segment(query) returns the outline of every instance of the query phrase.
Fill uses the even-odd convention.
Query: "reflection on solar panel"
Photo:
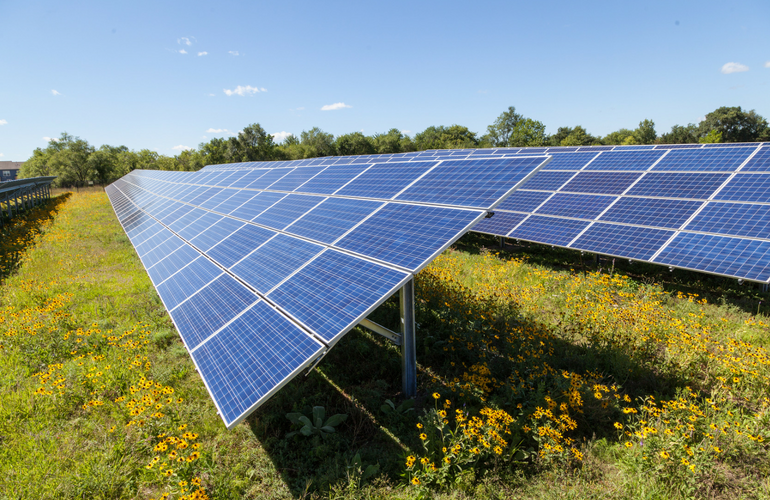
[[[762,282],[770,282],[770,193],[770,144],[669,145],[602,148],[583,147],[572,153],[550,148],[545,154],[554,153],[555,159],[533,176],[496,208],[496,215],[475,225],[473,231],[586,251]],[[528,153],[525,147],[510,157]],[[499,150],[489,155],[506,154]]]
[[[291,162],[251,163],[210,166],[199,172],[134,171],[106,188],[118,217],[154,283],[228,428],[236,424],[297,374],[317,360],[346,333],[395,292],[550,159],[544,155],[470,159],[472,150],[345,158],[321,158]]]

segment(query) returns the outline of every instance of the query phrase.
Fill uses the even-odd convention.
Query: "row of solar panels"
[[[420,162],[403,165],[361,165],[338,168],[316,168],[204,173],[135,171],[109,186],[107,190],[116,212],[192,356],[227,426],[231,427],[316,358],[486,214],[488,210],[546,161],[545,157],[488,160],[464,162]]]
[[[263,168],[340,165],[416,161],[433,159],[478,158],[490,157],[488,158],[511,157],[521,155],[536,155],[562,153],[596,153],[605,151],[609,152],[620,153],[639,151],[655,151],[659,154],[669,150],[687,150],[706,151],[705,158],[717,156],[709,153],[724,148],[740,148],[746,150],[755,149],[763,143],[719,143],[711,144],[638,145],[620,146],[599,146],[524,148],[497,148],[475,149],[441,150],[432,150],[406,153],[314,158],[302,160],[274,162],[249,162],[206,166],[205,171],[220,170],[229,170],[247,168]],[[692,158],[698,158],[697,152]]]

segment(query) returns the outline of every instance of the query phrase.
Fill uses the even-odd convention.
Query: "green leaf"
[[[335,427],[346,420],[348,416],[347,414],[336,414],[328,419],[325,423],[324,425],[327,426]]]
[[[307,416],[301,415],[300,416],[298,419],[300,424],[301,423],[303,424],[307,427],[313,427],[313,425],[309,418]]]
[[[379,464],[374,464],[366,467],[366,468],[362,475],[362,480],[366,480],[370,477],[377,473],[379,470]]]
[[[287,413],[285,418],[289,419],[292,424],[298,424],[300,423],[299,418],[303,415],[300,413],[298,413],[294,412],[296,413]]]
[[[315,426],[316,427],[320,428],[323,424],[325,417],[325,408],[322,406],[314,406],[313,409],[313,418]]]
[[[304,436],[311,436],[313,433],[313,427],[307,425],[303,427],[302,428],[300,431]]]
[[[328,433],[334,433],[335,431],[334,427],[328,426],[324,426],[319,429],[322,431]]]

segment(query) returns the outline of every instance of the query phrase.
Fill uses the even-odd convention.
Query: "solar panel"
[[[416,154],[382,157],[330,158],[274,163],[256,162],[206,167],[202,172],[134,171],[109,186],[108,194],[127,233],[140,230],[132,240],[227,426],[234,425],[295,375],[325,353],[340,338],[412,278],[415,273],[487,215],[492,208],[550,159],[543,155],[521,155],[515,158],[467,159],[472,150],[447,154]]]

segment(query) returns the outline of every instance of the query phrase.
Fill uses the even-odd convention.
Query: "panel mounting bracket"
[[[401,335],[390,330],[364,317],[359,323],[359,325],[392,341],[396,345],[401,346]]]

